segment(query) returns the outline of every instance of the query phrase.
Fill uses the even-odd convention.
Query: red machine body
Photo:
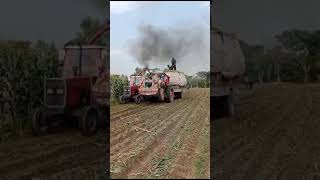
[[[78,125],[81,129],[84,135],[90,135],[95,134],[99,127],[106,128],[108,112],[109,100],[108,96],[109,92],[109,85],[107,64],[108,64],[106,47],[102,46],[94,45],[98,38],[102,36],[105,32],[109,31],[109,20],[89,39],[87,45],[70,45],[63,48],[60,52],[60,60],[63,65],[63,78],[49,78],[45,80],[44,105],[35,111],[33,119],[33,127],[35,134],[41,134],[46,132],[53,120],[59,119],[54,117],[60,116],[68,118],[58,118],[61,119],[71,119],[70,116],[76,117],[78,121]]]

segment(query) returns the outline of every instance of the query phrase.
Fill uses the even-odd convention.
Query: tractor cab
[[[99,67],[106,64],[105,55],[105,47],[101,46],[93,45],[88,45],[84,46],[67,46],[63,49],[61,50],[60,55],[62,56],[61,59],[63,62],[63,76],[65,77],[86,76],[96,76],[96,78],[99,74]]]
[[[106,69],[101,70],[101,67],[105,67],[105,58],[104,53],[105,48],[100,46],[90,45],[86,46],[68,46],[60,51],[60,60],[63,65],[63,78],[50,78],[46,79],[45,88],[48,91],[45,95],[45,105],[49,107],[61,107],[71,109],[75,109],[81,106],[87,105],[96,101],[91,95],[92,90],[94,89],[98,90],[98,79]],[[61,89],[58,95],[55,91],[58,87],[64,89],[63,94]],[[57,96],[59,96],[61,101],[57,105],[55,101]],[[106,91],[107,87],[106,88],[101,91]]]
[[[120,100],[123,103],[125,103],[130,100],[135,100],[135,98],[139,93],[139,88],[142,82],[142,76],[138,75],[131,75],[129,79],[129,86],[125,86],[123,90],[123,94],[121,95]]]
[[[62,65],[62,77],[58,78],[46,78],[44,86],[44,105],[40,110],[35,113],[36,115],[43,114],[43,115],[34,118],[34,129],[37,134],[45,132],[47,130],[41,130],[40,127],[48,128],[53,118],[52,117],[60,116],[67,117],[77,117],[80,127],[82,127],[83,133],[87,135],[95,133],[97,127],[101,125],[103,119],[99,116],[105,112],[109,104],[108,97],[108,76],[106,66],[106,52],[105,47],[93,45],[85,45],[83,46],[67,46],[60,51],[59,59]],[[71,119],[69,118],[57,118],[60,119]],[[45,124],[39,124],[40,122]]]

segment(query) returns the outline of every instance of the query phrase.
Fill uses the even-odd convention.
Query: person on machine
[[[176,61],[173,57],[171,61],[172,65],[170,66],[168,65],[169,70],[176,70]]]

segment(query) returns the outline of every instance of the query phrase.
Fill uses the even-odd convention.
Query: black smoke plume
[[[206,32],[208,34],[209,30],[197,25],[186,25],[176,26],[172,28],[162,28],[158,27],[148,24],[149,25],[144,24],[139,27],[139,36],[135,39],[129,42],[128,41],[129,46],[128,50],[131,55],[138,61],[147,67],[151,62],[162,63],[166,63],[170,62],[173,57],[179,62],[186,61],[186,56],[192,55],[192,57],[199,57],[198,61],[202,57],[207,53],[206,49],[209,45],[208,37],[205,36]]]

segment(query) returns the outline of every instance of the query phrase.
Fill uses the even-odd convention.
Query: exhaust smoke
[[[138,28],[139,36],[135,39],[128,42],[128,46],[129,54],[133,56],[138,62],[147,67],[152,63],[157,63],[166,64],[170,63],[171,59],[174,58],[178,61],[176,62],[182,64],[187,64],[192,67],[196,61],[200,63],[204,61],[209,61],[209,50],[210,46],[209,35],[209,26],[205,27],[196,24],[192,25],[189,24],[176,26],[172,28],[161,28],[148,24],[143,24]]]

